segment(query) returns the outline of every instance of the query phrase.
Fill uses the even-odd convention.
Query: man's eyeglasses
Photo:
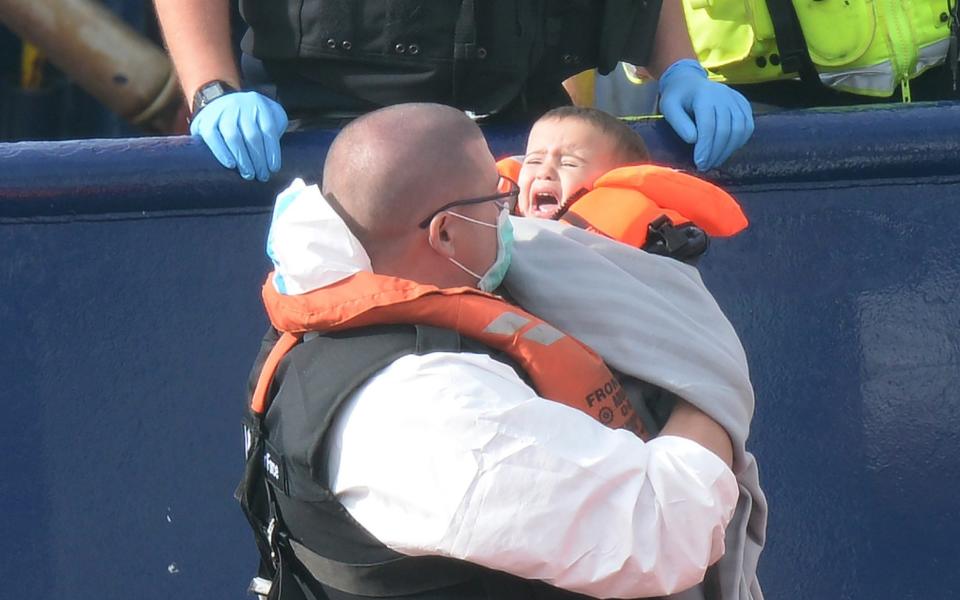
[[[418,224],[419,228],[427,228],[434,217],[440,213],[455,207],[482,203],[486,202],[497,201],[497,206],[501,209],[505,208],[512,214],[517,203],[519,192],[519,187],[516,183],[509,179],[501,176],[498,181],[498,193],[480,197],[457,200],[444,205],[432,213],[425,219]]]

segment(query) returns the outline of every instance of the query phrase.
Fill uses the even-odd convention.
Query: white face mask
[[[499,213],[496,225],[488,223],[450,211],[447,213],[465,220],[486,227],[496,228],[497,232],[498,246],[496,259],[483,275],[478,274],[452,258],[447,258],[465,272],[478,279],[477,288],[482,291],[490,293],[500,287],[506,275],[510,265],[514,238],[512,224],[509,219],[509,209],[503,208]]]

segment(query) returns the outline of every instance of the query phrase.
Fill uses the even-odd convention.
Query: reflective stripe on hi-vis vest
[[[841,90],[859,94],[885,97],[926,70],[943,62],[949,47],[950,21],[945,0],[857,0],[813,2],[805,0],[792,0],[808,49],[810,58],[823,83]],[[719,80],[734,83],[751,83],[796,77],[796,73],[784,73],[780,67],[779,54],[767,1],[761,0],[682,0],[697,59]]]
[[[375,325],[397,324],[428,325],[452,330],[506,354],[524,370],[539,395],[579,410],[611,428],[624,428],[644,437],[643,428],[620,383],[598,355],[581,343],[531,314],[495,296],[470,288],[445,289],[361,271],[332,285],[301,295],[287,296],[276,291],[269,275],[262,291],[264,304],[273,326],[283,334],[266,361],[255,389],[251,410],[262,415],[267,409],[269,387],[280,360],[297,342],[301,334],[308,332],[335,332]]]
[[[571,203],[565,201],[560,219],[573,225],[596,232],[638,248],[646,244],[650,224],[665,215],[674,226],[692,223],[712,237],[726,237],[735,235],[747,227],[748,221],[737,201],[729,194],[710,182],[676,170],[654,165],[635,165],[616,168],[604,174]],[[511,179],[519,177],[521,157],[508,157],[497,162],[500,174]]]

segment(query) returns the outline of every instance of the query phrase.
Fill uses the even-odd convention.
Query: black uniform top
[[[496,112],[516,101],[534,102],[558,94],[560,81],[595,66],[608,73],[620,59],[643,65],[649,60],[662,0],[316,0],[240,0],[241,12],[250,27],[242,42],[243,51],[266,63],[268,73],[281,77],[294,77],[319,84],[319,89],[376,106],[415,101],[439,102],[483,114]]]

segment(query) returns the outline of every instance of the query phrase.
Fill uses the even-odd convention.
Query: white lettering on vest
[[[269,476],[278,481],[280,477],[280,468],[278,464],[274,461],[269,452],[264,453],[264,466]]]

